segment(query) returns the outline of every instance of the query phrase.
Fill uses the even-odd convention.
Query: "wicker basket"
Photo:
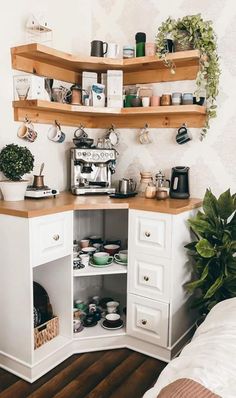
[[[34,349],[38,348],[55,337],[59,334],[59,318],[56,316],[51,319],[43,324],[35,328],[34,329]]]

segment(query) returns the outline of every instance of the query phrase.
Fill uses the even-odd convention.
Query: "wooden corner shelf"
[[[124,84],[150,83],[181,80],[191,80],[195,79],[199,68],[200,52],[196,50],[172,53],[167,55],[167,58],[173,61],[176,66],[176,74],[171,74],[168,68],[164,65],[163,61],[156,56],[127,59],[114,59],[84,56],[78,56],[70,54],[37,43],[34,43],[11,48],[12,63],[12,68],[18,70],[42,76],[70,82],[81,82],[82,71],[93,71],[99,73],[105,72],[109,69],[119,69],[124,71]]]
[[[182,123],[186,123],[190,127],[203,127],[206,116],[206,107],[195,105],[165,106],[141,108],[97,108],[82,106],[78,106],[39,100],[26,100],[24,101],[13,101],[14,113],[14,121],[22,121],[27,117],[35,123],[43,123],[50,124],[57,120],[61,125],[76,126],[81,123],[90,128],[107,128],[112,124],[119,128],[142,128],[147,122],[151,128],[157,128],[179,127]]]

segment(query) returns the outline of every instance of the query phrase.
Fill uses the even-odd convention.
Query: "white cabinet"
[[[141,297],[133,294],[129,294],[128,299],[127,326],[127,333],[130,335],[160,346],[167,347],[168,343],[168,327],[169,309],[169,305],[165,303]]]
[[[72,221],[72,212],[63,212],[58,214],[43,216],[30,219],[30,229],[31,251],[31,257],[32,265],[36,266],[65,256],[71,254],[72,243],[73,239],[72,230],[73,232]]]
[[[190,309],[189,297],[183,285],[190,279],[190,274],[186,252],[183,245],[191,240],[187,219],[191,216],[193,212],[184,212],[176,215],[156,213],[148,211],[130,210],[129,215],[129,259],[128,282],[128,309],[127,330],[129,335],[153,344],[157,347],[165,347],[170,358],[178,352],[194,323],[194,317]],[[166,355],[162,351],[160,355]]]
[[[155,299],[159,299],[162,301],[169,301],[170,271],[171,262],[169,259],[157,257],[145,252],[140,253],[138,252],[133,253],[131,249],[129,259],[129,269],[130,275],[128,288],[130,293],[137,294],[148,298]]]
[[[170,258],[171,256],[171,215],[158,213],[135,210],[130,210],[129,213],[130,236],[129,243],[129,247],[131,251],[137,251],[155,255]]]

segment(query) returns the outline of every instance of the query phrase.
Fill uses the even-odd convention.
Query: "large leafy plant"
[[[201,314],[206,314],[214,305],[223,300],[236,296],[236,199],[236,194],[232,195],[229,190],[221,194],[218,199],[214,196],[210,190],[207,190],[204,197],[203,204],[203,211],[198,211],[197,215],[188,221],[196,239],[185,246],[188,250],[193,259],[194,275],[193,280],[186,285],[188,291],[196,293],[193,302],[193,306],[198,308]]]
[[[9,179],[13,181],[17,181],[21,180],[22,176],[27,173],[33,170],[34,158],[30,151],[27,147],[22,147],[15,144],[9,144],[2,149],[0,153],[0,171]]]
[[[209,124],[209,119],[216,117],[216,111],[217,107],[216,102],[216,98],[218,94],[218,90],[220,73],[219,58],[217,52],[217,47],[216,36],[212,26],[212,21],[204,21],[200,14],[195,15],[190,15],[176,20],[169,17],[158,29],[156,37],[157,51],[157,55],[164,60],[166,66],[170,68],[171,73],[175,73],[175,67],[174,62],[170,61],[166,56],[166,48],[165,41],[167,37],[171,37],[174,41],[178,41],[179,43],[185,45],[187,41],[194,49],[199,49],[201,56],[199,66],[199,71],[196,78],[196,89],[195,93],[197,100],[204,94],[206,97],[206,111],[207,113],[206,122],[201,134],[201,138],[205,137]],[[183,35],[183,31],[188,34]]]

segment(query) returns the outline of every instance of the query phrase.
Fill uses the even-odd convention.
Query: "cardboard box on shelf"
[[[14,96],[14,100],[38,99],[45,100],[50,100],[50,99],[45,89],[45,81],[44,77],[37,76],[33,75],[29,75],[25,74],[26,75],[17,75],[13,76]]]
[[[123,71],[119,70],[108,70],[107,73],[107,107],[111,107],[122,108],[123,106]]]

